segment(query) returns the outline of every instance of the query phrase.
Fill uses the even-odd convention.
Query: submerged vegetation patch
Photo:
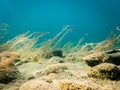
[[[82,58],[83,57],[89,54],[98,53],[103,53],[108,50],[115,49],[116,49],[120,48],[120,37],[119,33],[118,35],[113,33],[109,35],[106,39],[100,42],[96,43],[90,42],[92,43],[85,43],[83,44],[84,41],[82,40],[85,38],[81,38],[78,42],[77,44],[71,43],[68,41],[66,44],[62,45],[61,44],[61,43],[64,38],[72,29],[70,25],[67,25],[63,27],[61,31],[52,38],[46,40],[41,42],[38,42],[43,36],[48,35],[48,32],[36,32],[30,33],[29,31],[20,35],[19,35],[8,41],[4,43],[0,42],[0,52],[8,52],[6,51],[16,52],[20,54],[21,55],[20,60],[23,61],[36,61],[38,62],[42,60],[47,57],[48,53],[53,52],[56,50],[60,50],[63,54],[63,58],[64,57],[69,61],[80,61]],[[6,31],[1,33],[0,34],[0,40],[2,40],[5,35]]]

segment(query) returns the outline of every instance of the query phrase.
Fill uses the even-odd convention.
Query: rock
[[[102,63],[112,63],[116,65],[120,65],[120,50],[119,49],[117,50],[110,50],[105,52],[104,54],[100,53],[94,53],[86,56],[82,58],[87,64],[87,65],[92,67]]]
[[[88,77],[92,78],[90,77],[94,78],[103,79],[118,80],[120,77],[120,70],[116,65],[108,63],[102,63],[102,64],[92,67],[88,72]]]
[[[66,80],[61,80],[60,82],[59,80],[60,90],[103,90],[103,89],[100,85],[87,81],[89,82],[81,82],[76,80],[72,81],[73,80],[68,80],[64,81]]]
[[[117,50],[111,50],[105,52],[108,54],[113,54],[119,52],[120,52],[120,49],[115,49]]]
[[[47,67],[46,68],[43,73],[46,75],[49,75],[51,73],[58,73],[65,72],[63,71],[67,69],[68,68],[64,65],[60,64],[52,64],[54,65],[50,65]]]
[[[15,66],[12,66],[10,70],[11,71],[0,70],[0,83],[7,83],[11,82],[11,81],[16,79],[19,75],[20,74],[18,70]]]
[[[92,67],[102,63],[108,58],[108,55],[106,54],[98,53],[94,53],[89,55],[88,55],[82,58],[87,64],[87,65]]]
[[[46,53],[45,58],[50,58],[54,56],[62,57],[63,56],[62,53],[63,55],[62,50],[53,50],[55,51],[48,52]]]
[[[60,50],[55,50],[51,52],[52,57],[53,56],[57,56],[62,57],[62,51]]]
[[[112,63],[118,65],[120,65],[120,50],[109,50],[111,51],[107,51],[106,54],[110,56],[109,57],[106,61],[105,59],[105,62]]]

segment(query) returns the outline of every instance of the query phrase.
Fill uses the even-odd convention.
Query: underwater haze
[[[73,30],[67,36],[63,39],[67,42],[70,40],[74,42],[78,41],[80,37],[86,36],[86,41],[89,42],[98,42],[105,39],[110,33],[112,31],[116,33],[120,33],[120,31],[116,31],[115,27],[120,25],[120,0],[0,0],[0,23],[6,23],[10,26],[8,30],[9,34],[9,38],[15,37],[16,35],[21,34],[28,31],[35,32],[50,32],[50,35],[53,37],[56,33],[60,32],[61,28],[66,25],[71,25]]]

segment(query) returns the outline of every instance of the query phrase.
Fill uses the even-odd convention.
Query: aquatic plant
[[[119,43],[120,45],[120,35],[117,35],[113,34],[111,35],[107,38],[106,39],[106,40],[100,42],[96,44],[96,45],[92,50],[92,52],[102,52],[113,49],[120,48]]]
[[[74,45],[70,43],[71,44],[66,45],[69,46],[70,45],[69,51],[73,50],[72,51],[72,52],[67,53],[69,52],[67,52],[66,60],[74,62],[75,61],[81,61],[83,58],[84,57],[88,55],[90,56],[90,59],[92,55],[99,55],[103,54],[107,51],[109,50],[120,49],[120,35],[118,34],[111,33],[106,39],[100,42],[96,43],[88,43],[82,44],[82,42],[84,38],[81,38],[79,42],[78,41],[78,45]]]
[[[65,36],[66,35],[70,32],[68,31],[71,31],[71,29],[70,25],[66,25],[68,26],[63,27],[63,29],[51,39],[46,40],[42,42],[39,42],[40,38],[41,38],[45,35],[49,33],[47,32],[35,32],[30,34],[30,32],[29,31],[23,34],[19,35],[12,39],[7,41],[5,44],[1,45],[1,47],[6,47],[6,51],[13,51],[17,52],[21,54],[21,60],[24,61],[28,60],[31,61],[38,61],[42,58],[45,58],[46,56],[46,54],[49,50],[49,52],[54,50],[57,49],[60,44],[60,43]]]
[[[20,35],[19,35],[12,39],[7,41],[7,42],[1,45],[1,47],[5,47],[5,51],[12,51],[17,52],[21,54],[21,61],[41,61],[41,59],[46,59],[46,56],[48,53],[58,49],[62,50],[63,54],[63,56],[66,56],[66,58],[75,59],[78,61],[80,61],[82,58],[83,57],[89,54],[96,53],[103,53],[108,50],[118,48],[120,48],[119,43],[120,45],[120,35],[116,35],[112,33],[110,36],[103,41],[96,43],[87,43],[83,44],[84,42],[84,37],[80,38],[80,39],[77,44],[68,41],[68,43],[67,43],[62,46],[60,45],[65,36],[72,30],[72,27],[69,25],[67,25],[63,27],[61,31],[52,38],[46,40],[41,42],[39,40],[45,35],[49,33],[47,32],[38,32],[30,33],[29,31]]]
[[[38,52],[38,50],[36,50],[37,45],[37,41],[44,35],[47,33],[43,33],[39,32],[41,33],[35,32],[31,34],[28,33],[30,32],[27,32],[21,35],[19,35],[12,39],[8,41],[4,44],[1,46],[7,46],[7,51],[15,51],[21,54],[21,58],[22,60],[31,59],[29,58],[33,55],[36,55],[36,52]]]

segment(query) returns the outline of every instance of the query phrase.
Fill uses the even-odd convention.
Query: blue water
[[[36,32],[50,32],[51,37],[53,36],[60,31],[63,26],[68,25],[72,25],[73,27],[73,31],[67,35],[64,39],[66,42],[70,40],[74,42],[75,42],[81,37],[82,37],[87,34],[86,39],[87,42],[97,42],[103,40],[108,36],[111,31],[113,31],[117,33],[120,33],[120,31],[115,30],[115,27],[119,25],[120,25],[120,0],[0,0],[0,23],[8,23],[10,26],[10,28],[8,29],[10,38],[27,31]]]

